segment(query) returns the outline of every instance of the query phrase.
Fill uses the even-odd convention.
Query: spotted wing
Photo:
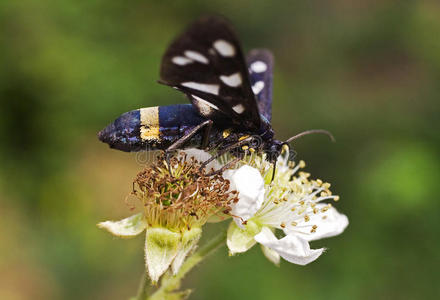
[[[257,104],[249,81],[248,72],[239,42],[234,32],[227,21],[219,17],[205,17],[196,21],[170,45],[163,57],[160,72],[160,82],[178,89],[187,94],[194,106],[202,116],[215,120],[219,120],[229,125],[242,127],[246,129],[255,130],[260,128],[260,117]]]
[[[253,49],[248,54],[246,58],[251,86],[257,100],[260,113],[269,121],[271,121],[272,109],[272,92],[273,70],[273,55],[269,50],[263,49]]]

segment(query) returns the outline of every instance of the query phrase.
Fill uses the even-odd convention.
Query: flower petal
[[[266,258],[277,266],[279,266],[280,262],[280,256],[276,251],[265,246],[261,244],[261,247],[262,251]]]
[[[256,242],[254,239],[255,234],[259,232],[258,226],[253,222],[249,221],[245,227],[241,228],[234,222],[231,222],[227,233],[227,245],[230,251],[231,255],[244,252],[250,249]]]
[[[255,168],[245,165],[236,170],[228,170],[224,176],[227,178],[229,177],[231,181],[231,189],[236,189],[239,193],[239,200],[237,204],[232,205],[232,214],[241,218],[235,218],[235,220],[240,227],[242,222],[251,218],[258,210],[261,206],[264,200],[265,189],[264,188],[264,181],[259,171]]]
[[[176,256],[181,246],[181,234],[169,230],[165,228],[157,227],[153,228],[149,227],[146,232],[145,253],[146,266],[150,277],[153,283],[157,282],[162,274],[167,270]]]
[[[266,227],[263,227],[262,231],[254,237],[256,241],[265,246],[273,250],[278,253],[281,257],[290,262],[301,265],[305,265],[315,260],[323,253],[324,249],[310,249],[308,242],[304,240],[293,235],[287,235],[281,239],[278,240],[270,229]]]
[[[183,263],[188,254],[196,247],[199,240],[201,236],[202,232],[201,228],[195,227],[194,227],[190,230],[183,232],[182,236],[181,247],[172,263],[172,270],[174,275],[176,275]]]
[[[288,235],[292,233],[299,236],[307,241],[311,241],[334,236],[341,234],[345,229],[348,225],[349,222],[347,216],[338,212],[334,207],[330,207],[327,211],[309,215],[310,218],[307,224],[310,224],[310,227],[304,227],[308,230],[295,230],[295,227],[285,230],[286,234]],[[324,207],[328,207],[324,203],[316,205],[316,208],[321,211]],[[310,229],[313,224],[317,226],[314,232],[311,232]],[[305,225],[305,223],[303,222],[297,225]]]
[[[186,149],[179,152],[181,154],[183,153],[187,155],[186,161],[190,161],[191,158],[195,158],[198,162],[202,162],[206,161],[212,157],[212,155],[205,151],[195,148],[188,148],[190,149]],[[211,169],[217,170],[221,168],[223,166],[218,162],[217,158],[211,162],[207,164],[206,169],[207,172],[210,172]]]
[[[98,227],[106,230],[116,236],[126,238],[135,236],[141,233],[147,227],[147,223],[142,213],[138,213],[130,217],[123,219],[119,221],[107,221],[97,224]]]

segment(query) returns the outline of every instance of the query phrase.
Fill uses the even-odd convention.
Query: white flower
[[[288,160],[288,154],[286,150],[283,155],[278,158],[276,175],[271,183],[273,169],[271,164],[266,161],[264,156],[253,155],[242,163],[239,169],[226,171],[224,177],[230,179],[232,189],[236,189],[239,193],[239,202],[232,205],[232,213],[235,222],[231,222],[228,232],[227,244],[231,254],[245,252],[257,243],[261,244],[265,256],[271,261],[278,265],[281,257],[290,262],[301,265],[307,264],[315,260],[323,253],[324,249],[310,249],[309,241],[337,235],[343,232],[348,224],[348,219],[345,215],[341,214],[330,204],[323,203],[322,201],[332,199],[337,201],[340,197],[332,195],[329,189],[330,185],[319,180],[308,180],[310,174],[297,171],[306,165],[302,161],[296,166]],[[279,239],[275,234],[277,229],[285,235]]]
[[[231,208],[230,204],[237,200],[235,192],[229,190],[229,183],[219,175],[210,177],[204,176],[205,170],[199,171],[200,165],[199,161],[205,161],[212,156],[202,151],[193,149],[188,151],[182,151],[178,156],[171,159],[171,170],[173,175],[169,174],[168,166],[162,158],[158,160],[138,174],[134,181],[132,194],[140,200],[144,211],[120,221],[107,221],[99,223],[98,227],[105,229],[114,235],[120,237],[132,237],[146,231],[145,252],[145,262],[151,280],[155,283],[169,268],[175,276],[186,258],[196,247],[202,233],[201,227],[213,216],[217,215],[224,219],[224,212],[229,212]],[[215,161],[208,166],[206,170],[216,169],[221,166]]]
[[[232,215],[241,216],[242,221],[246,221],[255,214],[264,201],[264,181],[258,170],[249,166],[245,165],[234,172],[232,172],[231,178],[233,184],[232,189],[239,191],[240,202],[232,206]],[[241,226],[241,222],[237,224]]]

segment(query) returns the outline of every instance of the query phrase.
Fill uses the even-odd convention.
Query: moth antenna
[[[294,140],[306,135],[315,134],[323,134],[328,135],[332,142],[335,142],[335,138],[334,137],[329,131],[321,129],[313,129],[311,130],[307,130],[300,133],[296,135],[291,137],[285,141],[285,143],[289,143],[293,141]]]

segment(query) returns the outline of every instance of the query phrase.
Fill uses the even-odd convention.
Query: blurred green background
[[[221,13],[235,25],[246,51],[257,46],[273,50],[276,60],[273,112],[273,124],[279,138],[284,139],[305,129],[326,128],[338,138],[334,145],[321,136],[310,136],[295,142],[295,148],[314,176],[332,183],[334,192],[342,197],[336,208],[348,215],[351,222],[344,235],[313,243],[313,247],[328,246],[328,251],[317,261],[305,267],[282,262],[280,269],[271,265],[256,247],[243,255],[231,258],[224,247],[189,275],[184,286],[197,288],[191,299],[431,299],[439,296],[440,242],[439,193],[437,189],[440,178],[440,104],[440,5],[439,1],[347,1],[274,1],[252,0],[222,1],[136,1],[72,0],[54,1],[10,0],[0,2],[0,299],[125,299],[135,294],[143,267],[143,237],[121,241],[96,228],[96,222],[129,216],[131,204],[124,201],[130,190],[132,179],[141,168],[133,155],[112,150],[97,140],[96,133],[123,112],[142,107],[186,102],[185,98],[174,90],[157,84],[159,63],[167,45],[184,26],[202,14]],[[208,226],[205,237],[218,227]]]

